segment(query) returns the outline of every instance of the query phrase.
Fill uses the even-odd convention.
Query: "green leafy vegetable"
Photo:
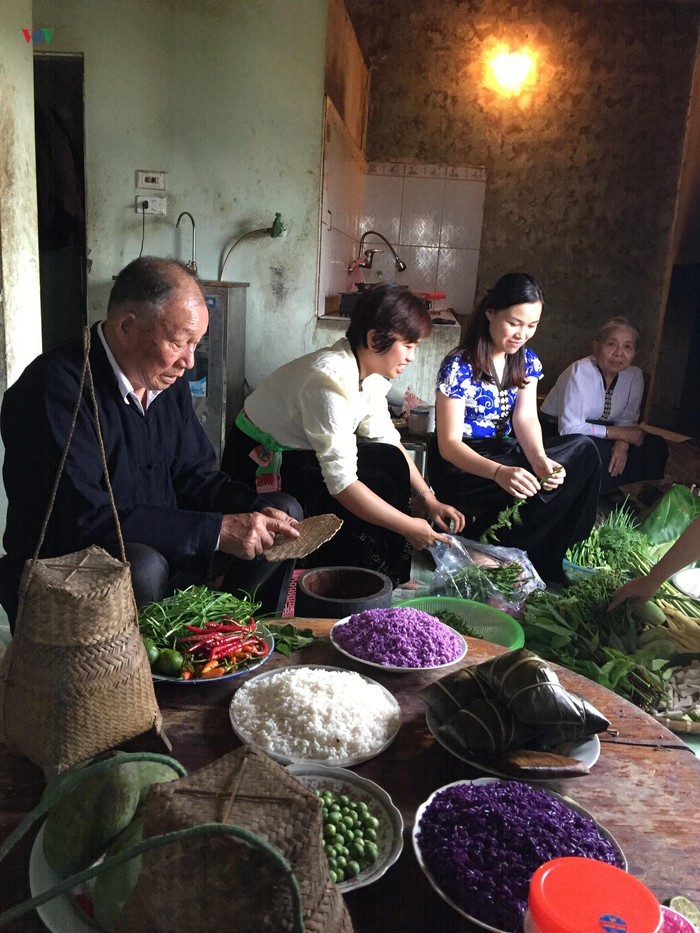
[[[510,529],[514,525],[522,525],[522,519],[520,515],[520,510],[527,501],[527,498],[516,498],[512,504],[499,512],[495,522],[484,531],[480,538],[481,544],[488,544],[489,541],[498,543],[499,539],[496,532],[504,528]],[[541,487],[558,472],[563,468],[559,466],[547,476],[538,480]]]
[[[172,596],[161,601],[148,604],[139,611],[138,620],[140,630],[143,637],[148,638],[159,648],[173,648],[179,637],[189,634],[188,624],[201,627],[207,622],[219,621],[225,618],[234,621],[248,621],[258,610],[261,604],[250,599],[241,599],[230,593],[214,591],[205,586],[193,586],[180,590],[176,590]]]
[[[668,548],[668,544],[654,546],[642,531],[632,510],[625,502],[615,509],[604,519],[595,526],[587,538],[572,547],[567,553],[567,559],[580,566],[593,569],[613,571],[621,574],[621,580],[646,575],[660,557],[660,552]],[[658,595],[682,612],[694,618],[700,618],[700,603],[682,594],[667,580],[660,587]]]
[[[440,611],[432,614],[444,624],[448,625],[460,634],[470,637],[479,637],[458,614],[450,611]]]
[[[660,544],[674,542],[691,522],[700,512],[700,497],[694,494],[690,488],[676,483],[663,496],[647,515],[639,528],[651,544]]]
[[[275,650],[288,657],[292,651],[299,650],[313,643],[317,638],[312,629],[306,628],[299,628],[291,623],[271,623],[265,622],[266,626],[273,635],[275,642]]]
[[[672,671],[667,665],[667,659],[655,657],[646,652],[638,641],[642,625],[625,605],[609,612],[608,608],[612,593],[621,583],[620,573],[613,571],[600,571],[573,585],[561,595],[539,589],[528,596],[521,621],[528,649],[546,659],[554,661],[587,677],[647,709],[655,708],[665,689],[665,684]]]
[[[531,577],[523,577],[523,566],[516,561],[510,561],[494,567],[484,566],[475,563],[466,565],[451,574],[448,581],[458,597],[486,603],[496,595],[501,595],[507,602],[518,601],[521,597],[521,589]]]

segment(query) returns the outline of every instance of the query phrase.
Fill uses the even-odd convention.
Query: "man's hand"
[[[278,537],[293,539],[299,537],[298,522],[283,512],[272,508],[267,508],[260,512],[243,513],[224,515],[220,533],[219,550],[244,559],[252,559],[260,555],[274,544]]]

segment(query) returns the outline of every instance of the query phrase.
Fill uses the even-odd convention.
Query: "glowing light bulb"
[[[519,93],[526,83],[531,83],[534,79],[535,61],[533,56],[527,49],[519,52],[500,51],[492,58],[489,64],[498,87],[502,93],[513,94]]]

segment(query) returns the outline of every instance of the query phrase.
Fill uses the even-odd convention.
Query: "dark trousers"
[[[566,471],[565,483],[551,491],[542,491],[526,500],[518,512],[523,524],[501,529],[497,533],[500,545],[526,551],[535,568],[545,581],[556,582],[563,580],[562,561],[568,548],[587,537],[595,522],[600,480],[601,463],[597,448],[587,436],[574,435],[545,441],[547,456],[562,465]],[[493,481],[462,471],[441,457],[437,445],[437,440],[433,436],[428,443],[428,473],[437,498],[456,507],[472,520],[464,533],[475,540],[495,521],[500,511],[514,502],[513,497]],[[514,438],[473,440],[470,447],[480,454],[505,465],[531,468],[520,446]]]
[[[613,477],[609,472],[609,465],[612,451],[613,441],[600,438],[592,438],[600,454],[602,466],[601,475],[601,494],[606,494],[624,485],[649,480],[663,480],[668,454],[668,447],[666,441],[660,436],[646,433],[641,446],[629,445],[626,465],[622,473]]]
[[[306,558],[303,563],[309,567],[340,566],[364,567],[386,574],[395,586],[409,579],[411,564],[410,546],[402,536],[379,526],[365,522],[343,507],[327,490],[315,452],[310,450],[284,450],[282,457],[281,478],[283,490],[301,503],[305,516],[333,513],[343,520],[343,526],[333,538]],[[402,451],[393,445],[378,443],[358,443],[358,478],[381,498],[405,514],[409,511],[410,483],[408,465]],[[227,442],[221,466],[238,481],[254,487],[256,465],[248,454],[258,444],[234,425]]]
[[[626,465],[622,473],[614,477],[609,474],[609,466],[614,442],[603,438],[591,437],[598,450],[601,461],[601,475],[600,494],[605,495],[624,485],[645,481],[663,479],[668,455],[668,445],[662,437],[652,434],[645,434],[642,446],[629,445]],[[559,438],[557,418],[540,413],[540,421],[545,439]]]

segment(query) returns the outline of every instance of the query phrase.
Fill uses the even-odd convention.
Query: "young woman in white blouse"
[[[599,451],[602,463],[601,493],[608,493],[622,485],[648,480],[662,479],[668,454],[666,442],[657,435],[646,433],[639,423],[644,386],[643,372],[639,367],[632,365],[638,350],[640,334],[637,328],[628,318],[617,316],[605,321],[594,339],[592,354],[571,364],[559,377],[540,408],[546,430],[548,420],[560,435],[582,434],[591,437]]]
[[[363,566],[386,574],[396,586],[410,577],[411,548],[424,549],[446,539],[444,532],[463,530],[465,517],[455,508],[438,501],[403,446],[385,400],[391,383],[413,359],[419,342],[431,333],[432,321],[422,300],[407,290],[384,284],[363,290],[352,312],[346,335],[331,346],[286,363],[261,382],[249,396],[227,440],[221,467],[236,479],[260,490],[283,490],[301,503],[307,516],[334,512],[345,522],[336,537],[313,553],[313,566]]]

